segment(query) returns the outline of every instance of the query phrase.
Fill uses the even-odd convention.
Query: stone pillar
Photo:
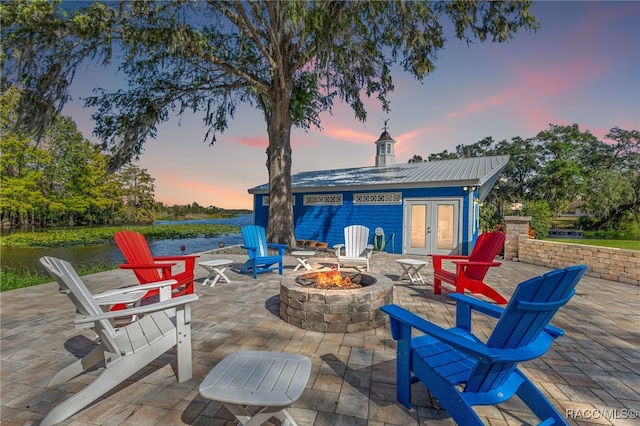
[[[528,234],[531,217],[527,216],[504,216],[506,231],[505,229],[506,236],[504,254],[504,259],[509,260],[518,261],[519,256],[518,253],[518,239],[519,235],[526,235],[528,239]]]

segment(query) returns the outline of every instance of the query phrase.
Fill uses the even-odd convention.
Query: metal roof
[[[374,189],[390,189],[397,188],[475,185],[481,189],[479,197],[482,201],[508,162],[510,156],[489,156],[482,157],[432,161],[416,163],[397,164],[379,167],[373,166],[366,167],[303,172],[292,175],[292,192],[310,192],[320,190],[351,190]],[[252,194],[268,193],[268,183],[247,190]]]

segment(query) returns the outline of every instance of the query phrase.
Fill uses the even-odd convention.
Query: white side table
[[[420,273],[421,269],[428,264],[428,262],[414,259],[398,259],[397,262],[403,267],[403,272],[400,276],[400,280],[407,278],[414,284],[420,283],[425,284],[424,280]]]
[[[210,283],[210,287],[214,287],[218,280],[222,278],[224,282],[229,283],[231,282],[229,278],[224,274],[226,268],[234,262],[232,260],[224,259],[216,259],[214,260],[204,261],[197,264],[207,270],[209,274],[205,280],[203,281],[203,285]]]
[[[312,266],[308,263],[307,259],[315,255],[315,251],[291,251],[291,255],[295,257],[299,264],[294,268],[294,272],[303,267],[307,270],[312,270]]]
[[[296,425],[296,423],[285,409],[291,405],[301,396],[309,378],[312,364],[307,356],[277,352],[255,351],[238,351],[230,354],[214,367],[200,385],[199,392],[202,397],[221,402],[239,421],[242,425],[261,425],[275,415],[283,424]]]

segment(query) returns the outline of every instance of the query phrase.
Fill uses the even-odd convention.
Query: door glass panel
[[[410,243],[412,248],[422,248],[426,247],[426,237],[425,233],[426,221],[426,205],[422,204],[423,205],[411,205],[411,230]]]
[[[450,204],[437,204],[437,250],[452,250],[454,242],[454,205]]]

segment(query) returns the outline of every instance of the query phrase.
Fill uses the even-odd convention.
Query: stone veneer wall
[[[583,264],[589,267],[586,275],[592,276],[608,280],[621,282],[640,286],[640,251],[556,242],[544,240],[529,239],[527,235],[519,234],[518,239],[516,256],[521,262],[555,268],[559,268],[577,264]]]
[[[520,235],[528,235],[531,218],[530,216],[504,216],[505,226],[505,234],[504,259],[517,261],[518,259],[519,248],[518,243]]]
[[[325,290],[300,286],[295,281],[296,273],[284,274],[281,280],[280,297],[280,315],[283,320],[297,327],[313,331],[347,333],[362,331],[384,326],[389,322],[389,317],[378,308],[393,303],[393,283],[390,278],[382,275],[374,275],[377,280],[374,284],[356,289],[334,290]]]

